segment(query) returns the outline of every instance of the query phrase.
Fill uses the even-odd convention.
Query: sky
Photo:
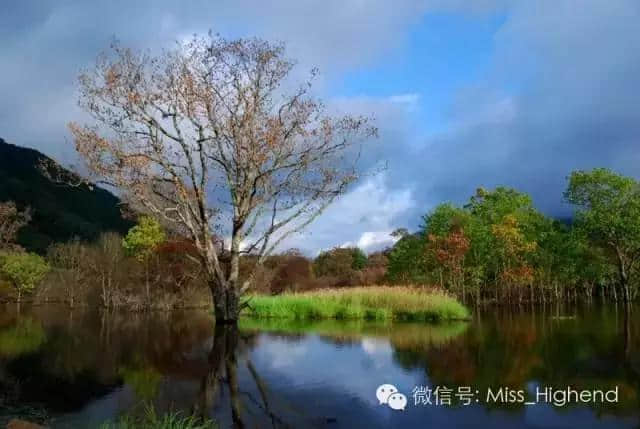
[[[79,70],[90,66],[115,37],[127,46],[144,49],[170,47],[173,42],[212,30],[226,37],[254,36],[287,43],[287,54],[299,62],[295,72],[304,77],[313,66],[321,71],[314,90],[332,109],[375,116],[380,138],[367,143],[364,169],[384,162],[387,167],[380,173],[367,175],[307,229],[284,244],[310,254],[341,245],[357,245],[370,252],[392,244],[391,231],[402,226],[416,231],[424,214],[441,202],[463,203],[479,187],[511,186],[530,194],[538,208],[550,216],[568,216],[572,211],[561,199],[570,171],[604,166],[637,178],[640,161],[640,31],[640,3],[636,0],[554,0],[518,1],[496,0],[342,0],[220,1],[114,0],[110,2],[81,0],[16,0],[3,2],[0,11],[0,137],[15,144],[36,148],[64,163],[74,163],[75,156],[66,123],[86,117],[77,106],[76,81]]]

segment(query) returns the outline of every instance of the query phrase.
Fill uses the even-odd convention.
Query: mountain
[[[30,224],[21,230],[18,239],[18,243],[29,250],[41,253],[45,252],[47,247],[54,242],[63,242],[75,237],[86,240],[94,240],[101,232],[112,231],[124,233],[133,224],[122,217],[119,206],[120,200],[107,190],[98,187],[80,186],[71,186],[50,181],[41,171],[41,165],[52,165],[54,161],[38,151],[9,144],[0,138],[0,202],[13,200],[19,208],[31,207],[32,217]],[[69,177],[75,176],[66,169],[62,174]]]

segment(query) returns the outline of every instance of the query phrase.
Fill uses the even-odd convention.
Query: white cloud
[[[408,0],[396,4],[383,0],[334,0],[311,2],[290,1],[268,2],[257,0],[223,0],[216,2],[195,0],[187,4],[160,0],[93,2],[71,0],[49,4],[27,0],[4,5],[0,20],[0,53],[3,63],[0,91],[5,102],[0,105],[0,131],[2,137],[15,143],[39,148],[58,158],[65,156],[66,122],[83,118],[76,107],[74,85],[79,71],[91,63],[100,52],[108,47],[113,36],[127,46],[155,50],[196,33],[205,33],[210,29],[228,37],[259,37],[287,43],[287,54],[299,62],[295,78],[306,78],[311,67],[319,67],[321,74],[316,84],[322,89],[323,78],[340,76],[343,72],[369,64],[395,48],[403,42],[412,24],[417,23],[428,7],[424,0]]]
[[[418,107],[420,100],[420,94],[416,93],[409,93],[405,94],[393,95],[388,98],[391,103],[395,103],[399,104],[404,105],[408,111],[414,111]]]
[[[271,368],[276,369],[280,369],[292,366],[301,359],[303,359],[308,352],[308,347],[303,343],[296,343],[286,342],[282,340],[270,339],[260,344],[261,352],[268,356]]]
[[[410,189],[390,191],[386,184],[386,174],[380,174],[370,178],[339,199],[334,205],[330,206],[322,216],[303,233],[288,240],[285,247],[296,247],[308,253],[314,254],[321,250],[325,250],[349,242],[356,243],[365,250],[370,251],[378,249],[387,242],[391,244],[391,236],[388,241],[384,238],[395,229],[397,218],[414,207],[414,200]]]
[[[345,242],[339,247],[357,247],[369,253],[373,251],[385,248],[395,243],[398,239],[391,236],[392,230],[387,230],[385,231],[365,231],[356,242]]]
[[[474,12],[504,11],[503,22],[495,36],[491,61],[483,75],[469,88],[462,88],[451,109],[451,124],[442,135],[419,136],[425,120],[412,113],[429,94],[410,92],[383,97],[361,96],[325,100],[330,108],[342,112],[375,114],[381,137],[362,154],[365,167],[388,160],[387,174],[363,182],[330,208],[306,233],[286,243],[310,252],[348,242],[371,247],[382,246],[386,234],[399,226],[414,226],[426,209],[443,200],[462,201],[479,186],[509,185],[531,193],[543,209],[558,210],[565,177],[571,169],[606,165],[628,174],[637,174],[639,122],[638,94],[640,57],[636,27],[640,12],[634,0],[611,2],[584,0],[578,11],[571,0],[519,2],[496,0],[411,0],[399,2],[350,0],[262,2],[258,0],[220,1],[195,0],[186,4],[161,0],[93,2],[41,2],[29,1],[7,2],[0,17],[0,58],[4,59],[0,87],[0,136],[16,144],[33,146],[66,161],[73,152],[68,143],[65,123],[82,117],[75,104],[73,85],[79,69],[90,63],[115,34],[126,45],[154,48],[169,45],[173,40],[211,28],[229,37],[253,35],[288,43],[289,54],[300,61],[301,74],[316,65],[327,81],[395,55],[414,25],[429,11]],[[428,52],[404,52],[410,55],[428,55]]]

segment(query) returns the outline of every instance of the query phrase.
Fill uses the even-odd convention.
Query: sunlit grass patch
[[[388,320],[411,321],[430,321],[465,320],[470,317],[469,311],[452,296],[438,292],[429,292],[407,287],[359,287],[355,288],[328,289],[304,293],[291,293],[274,296],[253,295],[249,299],[249,305],[244,314],[251,317],[268,318],[279,318],[299,320],[316,319],[327,319],[350,320],[357,319],[383,321]]]

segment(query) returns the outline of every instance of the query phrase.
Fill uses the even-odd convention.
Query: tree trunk
[[[625,304],[630,302],[629,276],[626,263],[628,260],[623,253],[619,248],[615,248],[618,259],[618,266],[620,279],[620,283],[621,291],[623,295],[623,301]]]
[[[19,316],[21,312],[21,291],[22,290],[18,289],[18,294],[16,304],[16,311]]]
[[[149,276],[149,258],[145,258],[145,278],[146,298],[146,303],[147,309],[151,307],[150,293]]]
[[[621,266],[620,269],[620,286],[622,294],[623,302],[626,304],[630,302],[629,285],[628,276],[624,267],[625,266]]]
[[[623,287],[623,292],[624,296],[623,296],[625,304],[629,304],[631,302],[630,289],[628,282],[625,282],[624,286]]]
[[[534,303],[534,286],[532,281],[529,285],[530,291],[530,299],[531,303]]]
[[[629,303],[625,303],[624,306],[624,353],[627,360],[631,355],[631,346],[632,342],[631,331],[631,306]]]
[[[240,309],[239,275],[240,253],[240,246],[241,238],[236,231],[242,226],[234,219],[234,230],[231,245],[228,276],[226,280],[222,282],[213,276],[210,279],[209,285],[211,290],[214,302],[214,308],[216,323],[221,324],[237,325]]]
[[[463,278],[461,282],[462,286],[462,297],[463,303],[466,303],[466,289],[464,280]]]
[[[211,282],[210,287],[214,302],[214,310],[216,322],[218,324],[237,324],[239,316],[239,297],[232,286],[222,287],[215,282]]]

